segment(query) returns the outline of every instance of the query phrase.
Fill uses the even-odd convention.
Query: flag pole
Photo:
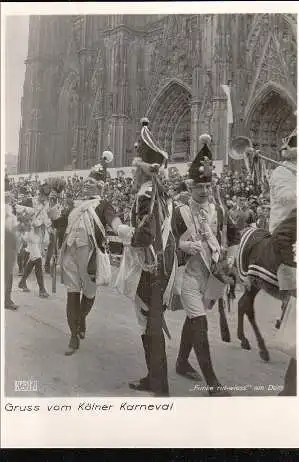
[[[227,119],[226,134],[226,157],[225,161],[227,166],[229,162],[229,149],[230,141],[229,143],[230,135],[230,125],[228,120],[228,116],[227,115]]]
[[[228,85],[221,85],[222,88],[227,98],[227,115],[226,136],[226,156],[225,158],[227,166],[229,161],[230,140],[231,131],[231,127],[233,123],[233,115],[231,99],[230,90],[230,86]]]

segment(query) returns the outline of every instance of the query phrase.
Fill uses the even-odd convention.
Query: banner
[[[221,85],[221,86],[227,97],[227,122],[228,124],[232,124],[233,122],[233,112],[231,100],[230,87],[227,85]]]

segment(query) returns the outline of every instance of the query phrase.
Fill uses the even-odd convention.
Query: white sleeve
[[[296,176],[285,168],[283,167],[278,167],[273,173],[270,180],[270,194],[271,200],[273,200],[277,203],[279,203],[283,206],[293,201],[296,205]]]

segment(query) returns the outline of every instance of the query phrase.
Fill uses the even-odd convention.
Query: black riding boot
[[[52,254],[50,246],[49,247],[47,251],[47,255],[46,256],[44,269],[45,273],[50,274],[51,272],[51,262]]]
[[[18,287],[22,289],[23,289],[24,292],[30,292],[30,291],[27,286],[27,282],[26,284],[27,279],[30,275],[32,271],[35,264],[32,260],[29,260],[25,266],[24,271],[24,273],[19,283]]]
[[[14,311],[18,309],[18,305],[15,304],[11,299],[11,295],[13,280],[13,275],[11,272],[7,277],[5,289],[5,309],[9,309]]]
[[[17,255],[17,262],[19,271],[19,275],[22,276],[23,274],[24,269],[23,264],[24,260],[23,253],[21,250]]]
[[[206,316],[201,316],[191,319],[191,323],[193,335],[193,345],[196,356],[200,367],[204,377],[207,384],[210,388],[209,395],[216,395],[228,396],[229,394],[223,391],[220,383],[216,375],[213,367],[211,358],[210,354],[210,350],[208,336],[208,325]]]
[[[284,389],[279,393],[279,396],[296,396],[297,392],[297,361],[293,358],[289,361],[289,365],[285,375],[284,385]]]
[[[166,353],[160,358],[155,358],[151,357],[151,342],[152,340],[149,335],[145,334],[141,336],[143,345],[148,372],[147,376],[134,383],[134,382],[129,384],[130,388],[140,391],[147,391],[154,392],[158,396],[169,396],[168,380],[167,375],[167,364]]]
[[[42,266],[42,259],[40,258],[35,261],[35,272],[36,278],[39,288],[39,296],[42,298],[47,298],[49,295],[45,289],[44,284],[44,280]]]
[[[150,391],[149,374],[150,373],[148,372],[146,376],[135,383],[134,382],[129,384],[130,388],[141,391]],[[150,363],[149,358],[149,340],[147,335],[143,334],[141,337],[144,350],[145,358],[147,369],[149,371]]]
[[[50,237],[50,241],[48,247],[46,256],[44,269],[46,273],[50,274],[51,270],[50,266],[51,260],[53,254],[54,246],[54,241],[53,234],[51,234]]]
[[[188,360],[190,354],[193,347],[193,338],[191,320],[190,318],[186,317],[181,334],[181,338],[180,347],[176,363],[176,372],[181,375],[192,380],[201,380],[201,378],[197,371],[192,367]]]
[[[78,326],[80,319],[80,293],[78,292],[67,293],[67,318],[68,324],[71,334],[69,345],[69,349],[64,354],[68,356],[76,352],[75,351],[79,349],[80,343],[78,335]]]
[[[148,343],[149,365],[149,379],[150,387],[151,391],[155,393],[156,396],[169,396],[168,374],[167,365],[167,361],[165,347],[165,339],[162,331],[158,340],[160,344],[160,355],[154,356],[151,352],[156,350],[156,346],[153,346],[153,343],[157,340],[153,337],[148,335]]]
[[[95,297],[91,298],[92,299],[88,298],[83,294],[81,299],[80,310],[80,317],[78,334],[81,339],[85,339],[86,329],[86,318],[90,311],[94,303]]]

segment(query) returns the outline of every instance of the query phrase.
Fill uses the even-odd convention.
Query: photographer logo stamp
[[[28,379],[30,380],[15,380],[14,384],[14,388],[15,392],[34,392],[38,391],[38,381],[33,379]]]

